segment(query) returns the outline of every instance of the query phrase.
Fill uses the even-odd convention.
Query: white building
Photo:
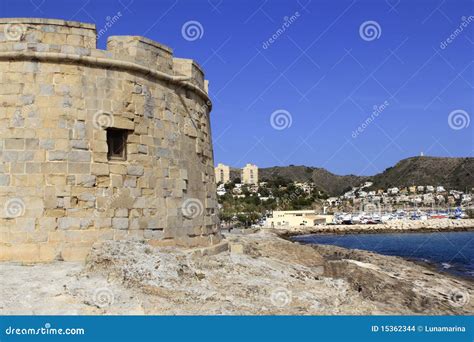
[[[222,196],[226,194],[226,190],[224,184],[219,184],[221,185],[217,186],[217,194],[218,196]]]
[[[230,167],[226,165],[219,163],[217,167],[215,167],[215,173],[216,183],[225,183],[229,182],[230,178]]]
[[[373,182],[365,182],[363,186],[360,188],[364,188],[369,187],[373,185]]]
[[[428,205],[434,204],[435,201],[433,195],[431,194],[427,194],[423,195],[423,204]]]
[[[246,164],[246,165],[242,170],[242,182],[245,184],[253,184],[258,185],[258,168],[256,165],[250,164]]]
[[[242,192],[242,185],[241,183],[237,183],[237,185],[236,183],[233,190],[233,194],[241,194]]]
[[[272,217],[267,218],[266,225],[269,228],[287,228],[303,226],[314,226],[322,224],[330,223],[333,219],[333,215],[319,215],[313,210],[296,210],[294,211],[273,211]]]
[[[336,206],[340,204],[340,199],[337,197],[330,197],[326,200],[326,204],[327,202],[329,206]]]
[[[312,187],[310,183],[305,183],[307,182],[302,183],[300,182],[295,182],[294,185],[297,188],[308,194],[312,193],[311,192]]]
[[[387,189],[388,194],[395,195],[399,193],[399,188],[395,187]]]

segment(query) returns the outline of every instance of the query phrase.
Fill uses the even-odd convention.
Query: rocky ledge
[[[111,314],[226,315],[230,314],[269,315],[328,315],[351,314],[362,315],[385,314],[473,314],[474,284],[470,282],[434,272],[424,267],[396,257],[383,256],[373,253],[328,246],[311,246],[290,242],[269,231],[245,235],[228,235],[229,251],[213,255],[203,255],[189,251],[160,247],[153,247],[141,241],[105,242],[94,247],[85,265],[60,262],[39,265],[0,264],[0,314]]]

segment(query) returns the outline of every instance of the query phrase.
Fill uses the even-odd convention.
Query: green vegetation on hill
[[[414,185],[442,185],[450,189],[463,190],[474,188],[474,158],[421,157],[413,157],[402,160],[392,167],[388,168],[383,172],[373,176],[337,175],[330,172],[325,169],[305,166],[279,166],[259,169],[259,180],[274,180],[280,178],[296,182],[313,182],[316,187],[331,196],[336,196],[340,195],[352,187],[358,186],[366,181],[372,181],[374,188],[386,189],[390,187],[404,187]],[[231,169],[231,179],[238,178],[240,174],[237,169]]]

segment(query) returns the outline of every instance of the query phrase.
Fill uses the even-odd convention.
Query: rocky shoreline
[[[455,220],[451,219],[444,220],[414,221],[392,221],[387,224],[369,225],[333,225],[313,227],[298,227],[287,230],[274,230],[272,231],[282,238],[290,241],[294,241],[294,237],[306,235],[338,235],[361,234],[395,234],[450,232],[474,232],[474,219]],[[460,279],[473,283],[472,277],[456,275],[440,270],[438,265],[432,262],[413,259],[402,258],[402,259],[434,272],[440,273],[444,276]],[[334,246],[327,247],[341,248],[354,251],[356,250],[347,248]],[[383,256],[374,252],[370,253]],[[320,245],[321,249],[324,246]]]
[[[143,241],[120,241],[97,244],[91,252],[85,265],[59,262],[49,264],[21,265],[9,263],[0,264],[0,314],[74,314],[205,315],[367,315],[396,314],[458,315],[474,313],[474,283],[443,274],[398,257],[385,256],[365,251],[353,250],[332,246],[304,245],[286,240],[272,232],[265,230],[250,234],[226,234],[229,250],[211,256],[169,247],[153,247]]]
[[[472,314],[474,310],[474,304],[471,300],[474,288],[474,282],[462,278],[440,273],[430,267],[409,261],[399,257],[385,256],[366,251],[348,249],[335,246],[326,246],[318,245],[314,247],[326,260],[325,275],[345,279],[366,298],[391,304],[395,306],[401,303],[418,314]]]

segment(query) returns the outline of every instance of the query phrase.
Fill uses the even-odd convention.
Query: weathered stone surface
[[[244,254],[222,251],[216,254],[197,253],[193,250],[181,250],[164,246],[158,247],[137,240],[111,241],[95,244],[84,266],[77,263],[60,263],[26,266],[10,263],[2,265],[0,270],[2,305],[0,313],[6,315],[31,313],[56,315],[62,313],[75,314],[222,315],[472,315],[474,311],[474,287],[471,281],[452,277],[399,258],[329,246],[311,247],[279,239],[274,234],[228,234],[230,244],[243,246]],[[89,249],[89,242],[74,242],[70,248],[59,256],[57,244],[23,244],[19,246],[24,256],[33,259],[40,255],[47,259],[57,256],[70,260],[81,256],[81,252]],[[104,307],[98,307],[93,298],[99,287],[113,295],[114,301]],[[453,294],[465,294],[466,302],[453,302]],[[135,230],[138,240],[142,233],[153,234],[154,230]],[[13,251],[9,249],[0,249],[0,258]],[[97,231],[108,235],[107,229]],[[24,292],[29,296],[17,296]]]
[[[136,176],[143,176],[144,172],[144,167],[141,165],[130,165],[128,166],[127,167],[127,172],[129,175]]]
[[[112,228],[117,229],[128,229],[129,222],[128,218],[112,218]]]

